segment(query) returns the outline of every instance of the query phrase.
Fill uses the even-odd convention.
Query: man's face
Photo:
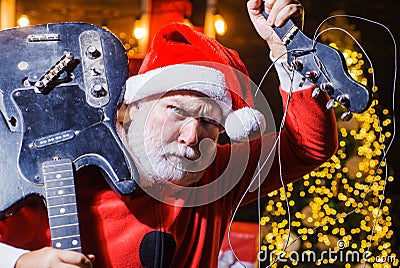
[[[128,129],[127,144],[140,173],[140,182],[145,185],[168,181],[180,185],[189,185],[199,180],[204,171],[213,161],[216,150],[216,141],[221,130],[222,116],[220,108],[213,100],[192,91],[180,91],[170,93],[156,99],[151,99],[142,101],[129,107],[129,113],[131,121]]]

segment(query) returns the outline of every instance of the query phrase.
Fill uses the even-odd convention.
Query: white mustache
[[[171,143],[167,144],[163,144],[161,150],[159,154],[162,156],[175,156],[181,158],[186,158],[190,160],[195,160],[199,158],[200,157],[200,153],[199,149],[181,144]],[[146,137],[145,138],[145,143],[148,144],[153,144],[154,142],[154,137],[159,137],[160,135],[159,133],[155,133],[153,132],[152,134]]]
[[[210,165],[215,158],[216,152],[216,146],[213,140],[207,138],[203,139],[195,146],[188,146],[184,144],[181,144],[177,141],[165,144],[160,140],[160,132],[155,131],[144,138],[146,152],[148,155],[149,159],[158,159],[159,163],[167,161],[163,164],[168,163],[181,172],[197,172],[202,171]]]
[[[199,158],[200,157],[200,153],[198,149],[180,144],[177,145],[173,144],[168,144],[163,146],[163,150],[162,154],[166,156],[171,155],[183,158],[183,157],[188,159],[191,160],[195,160]]]

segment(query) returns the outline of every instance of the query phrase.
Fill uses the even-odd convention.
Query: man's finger
[[[278,15],[284,9],[293,1],[289,0],[269,0],[265,3],[269,2],[272,3],[272,6],[270,6],[270,10],[269,14],[268,23],[270,26],[278,26],[276,22]]]
[[[90,259],[84,255],[80,253],[71,251],[63,251],[59,256],[60,260],[68,264],[76,265],[78,267],[86,268],[90,268],[92,267],[92,263]]]
[[[303,14],[303,9],[302,5],[298,4],[291,4],[283,7],[276,16],[275,22],[275,26],[279,27],[284,25],[288,19],[289,20],[291,18],[295,20],[301,20],[302,22]],[[299,22],[302,24],[300,21]]]
[[[247,5],[248,11],[250,15],[255,16],[260,15],[260,7],[262,3],[262,1],[260,0],[249,0],[247,3]]]
[[[267,13],[267,14],[271,13],[271,11],[274,5],[277,0],[266,0],[262,2],[265,2],[261,4],[264,4],[264,8]]]

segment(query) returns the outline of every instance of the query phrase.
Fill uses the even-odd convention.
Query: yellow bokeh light
[[[18,18],[17,23],[17,25],[21,27],[25,27],[30,25],[30,21],[27,15],[22,15]]]

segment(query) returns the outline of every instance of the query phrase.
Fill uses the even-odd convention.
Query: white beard
[[[162,135],[161,130],[147,125],[146,131],[144,131],[146,122],[139,122],[134,120],[129,127],[128,132],[128,140],[129,148],[139,171],[140,177],[140,186],[150,186],[162,182],[169,182],[177,185],[186,186],[199,181],[204,172],[204,169],[197,165],[190,164],[195,162],[200,156],[199,150],[180,144],[175,143],[163,144],[161,140]]]

